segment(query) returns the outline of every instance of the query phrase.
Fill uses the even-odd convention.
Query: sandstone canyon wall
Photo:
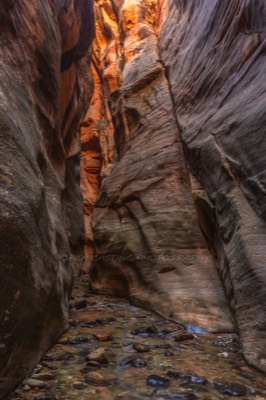
[[[77,132],[84,108],[88,106],[90,81],[88,71],[88,59],[82,63],[78,62],[87,52],[93,37],[94,27],[92,2],[85,0],[16,1],[6,0],[0,4],[0,22],[1,26],[0,43],[0,186],[1,205],[0,212],[0,280],[1,284],[0,329],[0,397],[26,375],[66,327],[68,319],[68,298],[71,291],[74,270],[69,249],[78,254],[82,248],[83,233],[82,199],[79,187],[79,174],[80,142]],[[86,82],[86,93],[83,89]]]
[[[135,303],[160,312],[187,324],[197,324],[209,331],[224,331],[235,329],[240,333],[245,357],[253,365],[265,369],[266,328],[265,215],[265,138],[266,114],[265,45],[266,7],[264,1],[220,0],[145,0],[105,1],[99,0],[95,3],[96,13],[96,38],[93,48],[93,68],[95,80],[95,91],[83,125],[83,171],[84,207],[86,220],[88,266],[94,246],[95,254],[90,271],[94,291],[128,296]]]

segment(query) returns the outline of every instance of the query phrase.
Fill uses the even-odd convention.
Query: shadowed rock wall
[[[193,191],[202,229],[208,242],[212,248],[241,337],[245,356],[249,362],[266,370],[266,287],[265,246],[266,234],[265,215],[266,115],[265,111],[266,91],[265,68],[266,30],[266,6],[265,1],[236,0],[232,1],[169,1],[162,2],[161,6],[165,20],[162,26],[160,36],[160,49],[169,80],[175,111],[184,145],[186,157],[192,172],[200,184]]]
[[[100,129],[86,128],[98,138],[96,175],[89,168],[83,181],[97,180],[87,213],[89,220],[94,206],[90,247],[94,239],[95,256],[91,270],[92,283],[96,291],[128,296],[136,303],[174,317],[185,323],[196,323],[211,331],[232,329],[224,292],[231,310],[235,328],[240,332],[245,356],[250,363],[265,370],[266,278],[264,263],[265,225],[264,177],[265,163],[265,112],[266,82],[264,78],[266,9],[264,1],[210,1],[154,0],[131,0],[112,2],[99,0],[96,5],[97,25],[94,52],[94,64],[102,97],[95,108],[105,110],[89,122]],[[101,159],[111,152],[110,169],[105,173]],[[96,114],[89,109],[87,116]],[[90,157],[89,151],[82,156]],[[110,139],[103,142],[104,135]]]
[[[93,37],[93,19],[92,2],[87,0],[69,1],[9,1],[1,1],[0,10],[1,33],[0,38],[0,195],[1,199],[0,216],[0,279],[1,283],[0,332],[0,397],[26,375],[66,327],[68,318],[68,299],[71,289],[74,270],[70,255],[70,248],[75,252],[80,252],[84,232],[81,207],[82,198],[79,187],[79,158],[80,148],[78,134],[78,125],[84,109],[88,105],[89,94],[82,92],[89,73],[84,75],[86,64],[77,63],[87,51]]]

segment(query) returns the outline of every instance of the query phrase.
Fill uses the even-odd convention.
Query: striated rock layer
[[[84,148],[83,159],[85,163],[84,196],[85,214],[89,223],[92,209],[95,203],[92,222],[93,238],[89,229],[87,233],[88,238],[93,239],[96,252],[91,272],[93,286],[96,291],[129,297],[135,303],[157,311],[168,317],[176,318],[183,323],[197,324],[210,331],[223,331],[232,330],[231,319],[221,282],[213,260],[199,227],[191,190],[190,176],[184,155],[179,129],[174,112],[171,93],[159,51],[157,34],[159,18],[158,5],[156,1],[130,1],[114,8],[112,2],[100,1],[96,5],[96,38],[93,48],[93,57],[96,78],[95,90],[92,102],[85,119],[82,140]],[[103,162],[105,157],[111,166],[108,171],[108,162]],[[110,141],[103,141],[106,136]]]
[[[240,334],[246,359],[252,364],[265,370],[266,310],[266,274],[263,262],[265,237],[264,171],[265,159],[265,110],[266,84],[264,80],[266,8],[263,0],[254,3],[250,0],[221,1],[145,0],[105,1],[99,0],[96,4],[96,39],[93,52],[94,69],[97,85],[92,107],[88,110],[83,135],[83,159],[87,166],[84,170],[83,180],[89,249],[88,268],[94,243],[95,254],[91,269],[92,284],[96,291],[130,297],[133,302],[175,318],[186,324],[197,324],[210,331],[233,330],[228,308],[229,304],[235,328]],[[88,226],[92,218],[93,233]]]
[[[251,364],[266,370],[266,288],[265,245],[266,235],[265,214],[266,116],[265,110],[266,92],[265,66],[266,24],[266,5],[264,0],[226,1],[217,0],[210,2],[206,0],[187,2],[170,0],[163,3],[161,7],[165,7],[164,19],[160,35],[160,45],[162,57],[169,79],[176,117],[180,127],[186,154],[192,173],[200,184],[193,192],[202,230],[214,254],[219,269],[242,342],[245,356]]]
[[[86,53],[93,37],[93,13],[91,1],[83,0],[73,1],[37,0],[33,3],[26,0],[17,1],[5,0],[0,4],[0,21],[1,25],[0,48],[0,192],[1,199],[0,218],[0,279],[1,283],[0,332],[0,397],[26,375],[47,349],[67,326],[68,312],[68,299],[71,289],[74,269],[70,256],[70,248],[75,253],[81,253],[83,237],[83,221],[81,207],[82,199],[79,187],[79,164],[80,142],[77,131],[84,107],[88,105],[89,95],[83,92],[84,83],[88,80],[87,65],[77,63]]]

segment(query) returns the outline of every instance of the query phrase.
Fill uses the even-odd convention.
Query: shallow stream
[[[238,338],[235,334],[187,334],[172,322],[168,322],[151,312],[130,305],[127,301],[104,296],[94,296],[87,291],[87,276],[77,279],[71,303],[71,316],[69,329],[46,355],[30,376],[7,398],[11,400],[64,400],[85,399],[123,400],[148,399],[161,400],[168,399],[193,400],[232,399],[261,400],[266,399],[266,379],[265,375],[247,366],[241,356]]]

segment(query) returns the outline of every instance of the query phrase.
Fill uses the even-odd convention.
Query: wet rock
[[[78,299],[72,303],[72,305],[76,310],[80,310],[85,309],[88,305],[87,299],[81,298],[83,299]]]
[[[108,363],[108,359],[104,348],[98,348],[90,353],[86,358],[87,361],[92,362],[96,362],[100,364],[106,364]]]
[[[170,400],[194,400],[198,399],[198,396],[192,393],[187,393],[173,392],[170,392],[166,393],[160,393],[163,399]]]
[[[199,384],[204,385],[208,383],[208,382],[206,378],[195,375],[192,375],[181,373],[177,371],[168,371],[166,375],[171,378],[175,379],[179,379],[184,381],[188,383]]]
[[[50,380],[54,378],[54,375],[50,373],[42,372],[44,373],[33,374],[31,377],[32,379],[41,380]]]
[[[37,364],[35,368],[34,369],[34,373],[36,374],[40,372],[43,368],[44,367],[40,364]]]
[[[43,368],[44,367],[45,367],[51,370],[57,370],[58,368],[58,367],[51,364],[45,361],[42,361]]]
[[[149,346],[139,342],[135,342],[133,345],[134,350],[141,353],[149,352],[150,351],[150,347]]]
[[[108,385],[108,383],[104,377],[100,374],[97,372],[90,372],[87,376],[85,380],[88,383],[96,385]]]
[[[92,368],[90,367],[84,367],[86,368],[82,368],[80,371],[81,374],[87,374],[89,371],[90,373]],[[96,362],[97,366],[99,366],[98,362],[97,364]]]
[[[152,334],[158,334],[159,332],[157,328],[153,325],[150,326],[141,328],[140,328],[133,330],[129,333],[135,336],[141,335],[144,336]]]
[[[181,329],[177,330],[173,330],[175,331],[171,330],[170,331],[168,330],[163,330],[163,332],[161,332],[165,335],[165,339],[173,339],[180,334]]]
[[[150,345],[151,348],[162,349],[169,349],[173,347],[168,343],[161,343],[159,344],[154,344]]]
[[[169,377],[162,377],[158,375],[153,374],[148,377],[146,381],[147,386],[149,386],[157,388],[165,388],[170,386],[171,384],[171,379],[170,381]]]
[[[86,385],[83,383],[85,382],[75,381],[73,382],[73,386],[75,389],[82,390],[86,388]]]
[[[47,387],[47,384],[44,382],[43,381],[31,378],[30,378],[25,381],[24,380],[25,385],[30,387],[31,388],[42,388]]]
[[[206,379],[207,378],[201,377],[190,375],[186,375],[185,378],[186,381],[191,383],[200,384],[204,385],[208,383]]]
[[[69,340],[69,344],[75,345],[78,344],[86,342],[88,342],[88,338],[86,337],[80,336],[82,337],[77,337],[73,339]]]
[[[42,396],[38,397],[34,397],[34,400],[58,400],[57,397],[51,396]]]
[[[179,331],[181,332],[176,332],[176,336],[175,334],[174,340],[178,342],[178,341],[191,340],[195,338],[193,334],[183,331]]]
[[[58,343],[61,344],[68,344],[69,342],[69,338],[65,337],[63,337],[59,339]]]
[[[80,326],[80,325],[79,321],[73,320],[70,319],[69,322],[69,326],[73,328],[76,328]]]
[[[110,324],[116,321],[116,318],[110,317],[111,318],[101,319],[98,318],[92,321],[84,322],[80,325],[83,327],[90,327],[103,326],[109,324]]]
[[[65,352],[61,354],[57,354],[55,355],[50,357],[49,360],[54,361],[66,361],[72,358],[73,356],[73,354],[71,353]]]
[[[164,356],[169,357],[175,356],[174,355],[174,353],[170,351],[165,351]]]
[[[110,331],[104,330],[100,330],[98,331],[93,334],[96,339],[100,341],[104,341],[111,340],[112,338],[112,332]]]
[[[130,367],[137,368],[142,368],[146,366],[147,364],[147,362],[142,358],[138,357],[135,355],[131,355],[127,357],[126,357],[119,361],[119,366],[125,369],[132,368]]]
[[[245,386],[238,383],[234,383],[222,384],[216,384],[215,382],[214,386],[219,392],[227,396],[231,397],[235,397],[244,396],[247,394],[248,388]]]
[[[95,361],[88,361],[87,364],[88,366],[96,368],[100,366],[100,363]]]
[[[51,396],[42,396],[38,397],[34,397],[34,400],[58,400],[57,397]]]

